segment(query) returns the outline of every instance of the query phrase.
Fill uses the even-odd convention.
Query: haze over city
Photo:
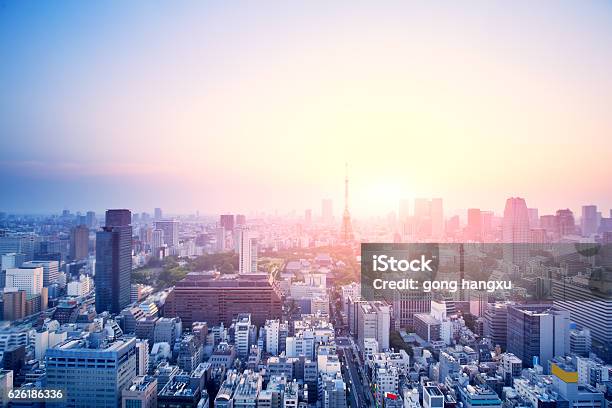
[[[554,212],[561,204],[577,211],[586,201],[606,208],[612,203],[611,172],[607,162],[612,153],[611,131],[612,81],[608,72],[612,56],[612,6],[607,2],[525,2],[508,4],[484,2],[438,5],[423,3],[354,4],[212,3],[72,3],[4,2],[0,7],[0,166],[3,177],[2,209],[20,213],[126,207],[141,211],[160,205],[169,213],[280,211],[317,209],[322,198],[333,197],[338,217],[342,208],[344,163],[348,161],[351,184],[351,209],[354,216],[381,215],[396,209],[400,198],[443,197],[448,212],[475,206],[501,212],[508,195],[519,195],[543,212]]]

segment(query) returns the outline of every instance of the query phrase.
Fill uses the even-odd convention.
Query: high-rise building
[[[3,312],[3,320],[10,321],[18,320],[22,319],[27,315],[26,306],[26,293],[24,290],[10,289],[5,288],[3,296],[2,310]]]
[[[390,306],[383,302],[378,301],[376,302],[369,302],[360,304],[358,311],[358,340],[361,348],[364,348],[365,339],[371,338],[376,340],[381,350],[385,350],[389,349],[390,319]]]
[[[32,260],[35,252],[36,247],[40,244],[40,237],[34,234],[20,234],[18,235],[10,235],[4,236],[0,235],[0,255],[11,253],[21,253],[25,255],[25,260]]]
[[[153,228],[148,225],[144,225],[140,227],[139,232],[138,234],[141,242],[145,245],[150,245],[152,242],[152,238]]]
[[[41,260],[35,260],[33,261],[29,261],[22,264],[21,268],[30,269],[42,267],[43,269],[43,286],[47,287],[52,284],[57,282],[60,274],[59,269],[59,262],[54,260],[45,261]]]
[[[25,254],[15,253],[9,253],[1,255],[0,260],[0,270],[4,271],[5,270],[11,268],[19,268],[25,261]],[[4,285],[1,286],[4,287]]]
[[[161,208],[155,208],[154,211],[154,217],[155,221],[163,220],[162,219],[163,217],[162,210]]]
[[[251,274],[257,272],[257,265],[258,253],[257,236],[255,232],[245,227],[243,227],[238,230],[238,241],[239,263],[239,274]]]
[[[80,260],[88,258],[89,248],[89,230],[87,226],[83,225],[79,225],[72,228],[70,234],[70,260]]]
[[[475,208],[471,208],[467,210],[467,219],[466,238],[471,241],[482,241],[482,217],[480,209]]]
[[[220,226],[215,229],[215,238],[216,252],[225,252],[226,250],[226,232],[224,227]]]
[[[152,229],[151,240],[151,248],[153,252],[155,252],[165,245],[164,240],[164,231],[160,229],[154,229],[153,231]]]
[[[202,357],[202,344],[199,338],[191,334],[189,334],[182,337],[178,345],[177,365],[182,371],[191,372],[201,363]]]
[[[495,217],[493,211],[481,211],[481,231],[484,242],[490,242],[489,238],[493,232],[494,227],[494,223]]]
[[[225,229],[227,231],[233,231],[234,227],[234,215],[232,214],[221,214],[220,217],[219,225]]]
[[[89,228],[96,228],[97,226],[97,222],[96,215],[94,211],[87,211],[86,216],[86,226]]]
[[[530,237],[529,218],[526,204],[524,198],[512,197],[507,199],[504,211],[503,226],[503,253],[504,261],[511,264],[522,265],[528,259],[528,245]]]
[[[251,316],[249,313],[242,313],[238,315],[234,324],[234,341],[236,348],[237,353],[240,358],[245,359],[248,355],[250,347],[251,318]]]
[[[556,213],[557,231],[560,237],[576,234],[576,226],[574,217],[573,212],[569,209],[559,209]]]
[[[50,388],[65,390],[66,398],[65,407],[113,407],[120,406],[122,390],[127,387],[136,376],[136,338],[129,338],[122,340],[116,340],[109,343],[104,342],[98,345],[83,339],[69,339],[47,350],[45,358],[47,381],[46,385]]]
[[[331,199],[327,198],[322,200],[321,215],[322,213],[322,222],[326,224],[332,224],[334,219],[333,212],[333,202]]]
[[[280,347],[279,346],[280,332],[281,322],[277,319],[272,320],[266,320],[264,331],[265,331],[265,347],[267,352],[274,356],[278,356]]]
[[[485,336],[490,339],[494,346],[499,345],[502,349],[506,350],[508,317],[507,314],[507,304],[503,303],[492,303],[488,304],[483,316],[484,323],[483,331]]]
[[[571,320],[576,323],[582,328],[589,329],[594,344],[602,349],[598,353],[602,357],[612,361],[612,299],[607,295],[589,287],[590,282],[587,280],[583,281],[578,277],[572,277],[559,280],[553,280],[552,285],[552,290],[555,308],[563,310],[569,311]]]
[[[117,314],[130,303],[132,256],[132,239],[131,214],[129,210],[122,209],[106,210],[106,225],[96,235],[96,240],[95,291],[96,312],[108,311]]]
[[[549,361],[558,356],[563,356],[570,352],[570,313],[564,310],[558,310],[548,305],[533,305],[516,305],[508,306],[507,341],[507,351],[515,355],[522,360],[524,365],[532,366],[536,360],[547,370]]]
[[[176,220],[161,220],[155,222],[155,228],[163,231],[163,239],[165,244],[169,247],[173,247],[178,245],[179,241],[178,230],[179,222]]]
[[[598,224],[599,218],[596,205],[586,205],[582,207],[581,222],[581,231],[583,236],[589,236],[593,234],[597,233],[599,225]]]
[[[23,268],[11,268],[6,270],[5,284],[5,288],[13,288],[17,290],[25,291],[28,298],[37,295],[41,294],[43,286],[43,266],[35,266],[37,267]]]

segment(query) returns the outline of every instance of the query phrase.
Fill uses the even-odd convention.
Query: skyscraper
[[[215,228],[215,230],[216,252],[225,252],[226,250],[226,234],[225,230],[226,229],[221,226]]]
[[[106,225],[96,235],[96,262],[95,271],[96,311],[100,312],[107,311],[118,313],[130,303],[132,256],[132,239],[131,214],[128,209],[115,209],[106,211]]]
[[[568,235],[572,235],[576,233],[576,228],[575,221],[573,213],[570,209],[560,209],[556,211],[557,230],[560,238]]]
[[[84,259],[88,257],[89,249],[89,230],[87,226],[83,225],[79,225],[72,228],[70,234],[70,256],[71,260],[80,260]]]
[[[5,288],[3,296],[3,302],[2,306],[3,316],[3,320],[10,321],[22,319],[26,316],[26,293],[24,290],[8,289]]]
[[[58,281],[60,273],[59,270],[59,262],[55,260],[37,260],[33,261],[29,261],[22,264],[21,268],[27,269],[31,269],[41,267],[43,268],[43,286],[47,287],[48,286]]]
[[[45,360],[48,387],[65,390],[66,396],[65,407],[115,407],[120,405],[122,390],[128,386],[136,375],[136,338],[124,339],[98,345],[84,339],[77,339],[71,338],[47,350]]]
[[[160,208],[155,208],[154,211],[154,218],[157,222],[157,220],[161,220],[163,218],[162,209]]]
[[[243,227],[238,230],[238,241],[239,263],[239,274],[249,274],[257,272],[257,235],[252,231],[245,227]]]
[[[589,286],[589,280],[578,276],[555,280],[552,281],[552,290],[555,308],[568,311],[572,321],[576,323],[582,328],[589,328],[594,341],[601,349],[598,353],[598,355],[612,362],[612,300],[609,295],[596,290]]]
[[[384,302],[377,301],[373,302],[362,303],[357,311],[358,313],[357,319],[358,323],[358,342],[362,348],[366,338],[375,338],[381,350],[385,350],[389,348],[389,337],[391,313],[389,305]]]
[[[466,238],[471,241],[481,241],[482,237],[482,217],[480,209],[475,208],[471,208],[467,210],[467,219]]]
[[[251,315],[248,313],[240,313],[236,319],[235,325],[234,340],[236,347],[237,353],[239,357],[245,359],[248,355],[250,347]]]
[[[177,246],[179,242],[178,233],[178,228],[179,222],[176,220],[161,220],[155,222],[155,228],[163,231],[163,236],[164,242],[168,247],[172,247]]]
[[[86,224],[88,228],[95,228],[97,223],[97,221],[96,216],[94,211],[88,211],[86,214]]]
[[[556,356],[563,356],[569,352],[569,321],[570,313],[564,310],[557,310],[548,305],[519,305],[508,307],[507,336],[507,351],[521,359],[524,365],[533,366],[534,357],[538,358],[542,366],[547,370],[548,366],[547,362]]]
[[[164,245],[164,231],[160,229],[156,229],[152,231],[151,244],[151,249],[153,253],[157,256],[159,255],[159,251]]]
[[[25,267],[6,269],[6,284],[5,288],[14,288],[17,290],[21,290],[25,291],[27,296],[30,297],[41,294],[43,286],[43,266],[35,266],[31,267]]]
[[[583,236],[589,236],[593,234],[597,233],[598,227],[598,220],[597,205],[586,205],[582,207],[581,222],[581,231]]]
[[[506,349],[508,320],[507,311],[508,304],[503,303],[489,303],[486,310],[484,311],[483,320],[483,327],[484,335],[491,340],[493,345],[498,345],[505,349]]]
[[[227,231],[232,231],[234,228],[234,215],[232,214],[221,214],[219,223],[221,227],[222,227]]]
[[[507,199],[504,211],[503,226],[503,249],[504,261],[517,265],[521,265],[527,260],[528,254],[528,246],[530,235],[528,210],[524,199],[519,197],[512,197]]]

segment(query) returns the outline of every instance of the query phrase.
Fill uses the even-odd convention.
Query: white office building
[[[41,294],[43,286],[43,267],[36,267],[32,268],[11,268],[6,270],[6,281],[5,288],[12,288],[25,291],[27,296],[29,297]]]
[[[249,274],[257,272],[258,247],[257,242],[257,234],[246,227],[238,229],[237,233],[239,258],[239,274]]]

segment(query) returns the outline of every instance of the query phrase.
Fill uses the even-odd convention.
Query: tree
[[[404,341],[398,331],[391,331],[389,340],[390,342],[390,347],[396,350],[396,351],[403,350],[411,357],[413,357],[413,350],[411,346]]]

